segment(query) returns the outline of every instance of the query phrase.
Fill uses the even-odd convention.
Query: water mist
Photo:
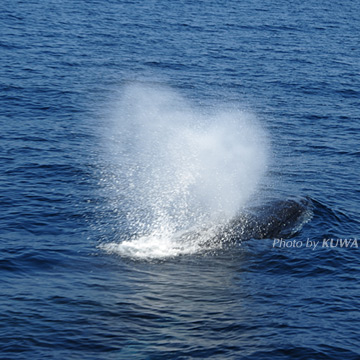
[[[216,225],[233,217],[239,209],[245,206],[247,202],[257,189],[258,184],[265,171],[267,150],[265,134],[253,116],[234,107],[216,103],[216,109],[198,109],[191,105],[172,89],[141,84],[134,84],[124,88],[107,135],[104,157],[107,165],[102,180],[110,208],[119,211],[118,238],[100,245],[107,251],[135,258],[160,258],[198,252],[204,249],[202,245]],[[202,229],[202,236],[186,241],[179,235],[191,229]]]

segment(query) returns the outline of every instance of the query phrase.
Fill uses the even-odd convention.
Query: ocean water
[[[355,1],[180,1],[97,0],[87,1],[2,1],[0,5],[0,125],[0,283],[0,359],[360,359],[359,332],[360,311],[359,251],[360,213],[359,208],[360,110],[360,4]],[[311,204],[289,238],[266,237],[259,239],[241,232],[233,242],[222,236],[213,241],[219,225],[270,202],[275,215],[280,210],[275,203],[306,199]]]

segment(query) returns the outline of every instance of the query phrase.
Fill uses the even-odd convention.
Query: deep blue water
[[[2,1],[0,5],[0,120],[1,124],[0,143],[0,280],[0,358],[9,359],[360,359],[359,332],[360,282],[358,238],[360,231],[359,191],[360,125],[360,6],[357,1],[178,1],[99,0],[87,1]],[[135,241],[136,230],[154,221],[148,205],[154,200],[158,208],[188,211],[187,188],[164,206],[166,185],[153,186],[160,169],[177,179],[194,174],[184,170],[195,163],[189,155],[177,158],[181,167],[168,161],[167,124],[186,122],[185,130],[205,132],[207,114],[218,128],[217,134],[228,134],[223,117],[214,114],[221,108],[233,114],[235,105],[239,120],[244,118],[242,110],[258,121],[254,129],[246,122],[239,142],[256,148],[242,172],[242,180],[258,184],[255,191],[229,188],[231,198],[249,192],[247,203],[270,198],[310,197],[313,204],[313,216],[293,239],[299,246],[276,246],[274,239],[250,240],[209,251],[179,249],[162,233],[150,244],[140,239],[141,257],[135,252],[105,251],[104,245]],[[151,120],[161,116],[166,132],[156,136],[146,126],[147,115]],[[208,177],[226,181],[233,172],[218,165]],[[261,152],[267,158],[263,173],[256,168]],[[234,137],[230,137],[228,154],[233,154]],[[134,118],[140,122],[123,136]],[[351,246],[340,246],[337,239],[346,239]],[[316,249],[306,246],[308,241],[319,242]],[[139,149],[152,150],[140,158]],[[131,183],[133,170],[139,183]],[[163,252],[157,257],[153,245]],[[181,145],[176,154],[183,155]]]

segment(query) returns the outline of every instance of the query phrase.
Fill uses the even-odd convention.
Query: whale
[[[215,243],[221,243],[226,244],[253,239],[276,239],[274,238],[288,239],[298,234],[306,223],[311,220],[313,213],[313,203],[309,197],[297,199],[285,199],[268,201],[261,205],[250,207],[245,210],[241,211],[234,217],[228,221],[196,230],[192,229],[181,234],[178,238],[184,241],[195,240],[202,243],[205,246]]]
[[[262,239],[269,239],[278,240],[291,238],[299,233],[307,222],[311,220],[313,214],[317,209],[318,203],[314,200],[315,208],[310,198],[293,199],[262,201],[261,205],[245,207],[229,220],[221,219],[212,219],[202,224],[196,224],[196,219],[190,228],[188,227],[172,232],[166,232],[162,233],[163,229],[153,232],[131,235],[127,238],[123,238],[121,242],[111,242],[100,245],[101,248],[110,253],[117,253],[124,256],[134,258],[159,258],[203,252],[217,253],[218,250],[231,250],[243,244],[243,240]]]
[[[302,229],[303,225],[309,221],[313,214],[313,205],[310,198],[304,198],[300,199],[289,199],[272,201],[263,205],[252,208],[250,208],[229,221],[222,230],[223,232],[223,237],[235,240],[257,239],[290,238],[296,235]]]

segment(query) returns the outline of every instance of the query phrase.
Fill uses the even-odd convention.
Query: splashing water
[[[99,245],[105,250],[134,258],[162,258],[198,252],[204,249],[204,244],[219,223],[234,216],[239,208],[243,207],[255,191],[266,168],[267,143],[265,133],[253,117],[232,106],[227,109],[223,106],[217,106],[217,110],[200,110],[190,106],[183,98],[172,90],[168,88],[134,84],[124,89],[106,139],[105,156],[108,168],[103,177],[103,181],[110,206],[118,214],[118,240]],[[194,227],[198,229],[206,228],[202,235],[188,240],[179,235]]]

